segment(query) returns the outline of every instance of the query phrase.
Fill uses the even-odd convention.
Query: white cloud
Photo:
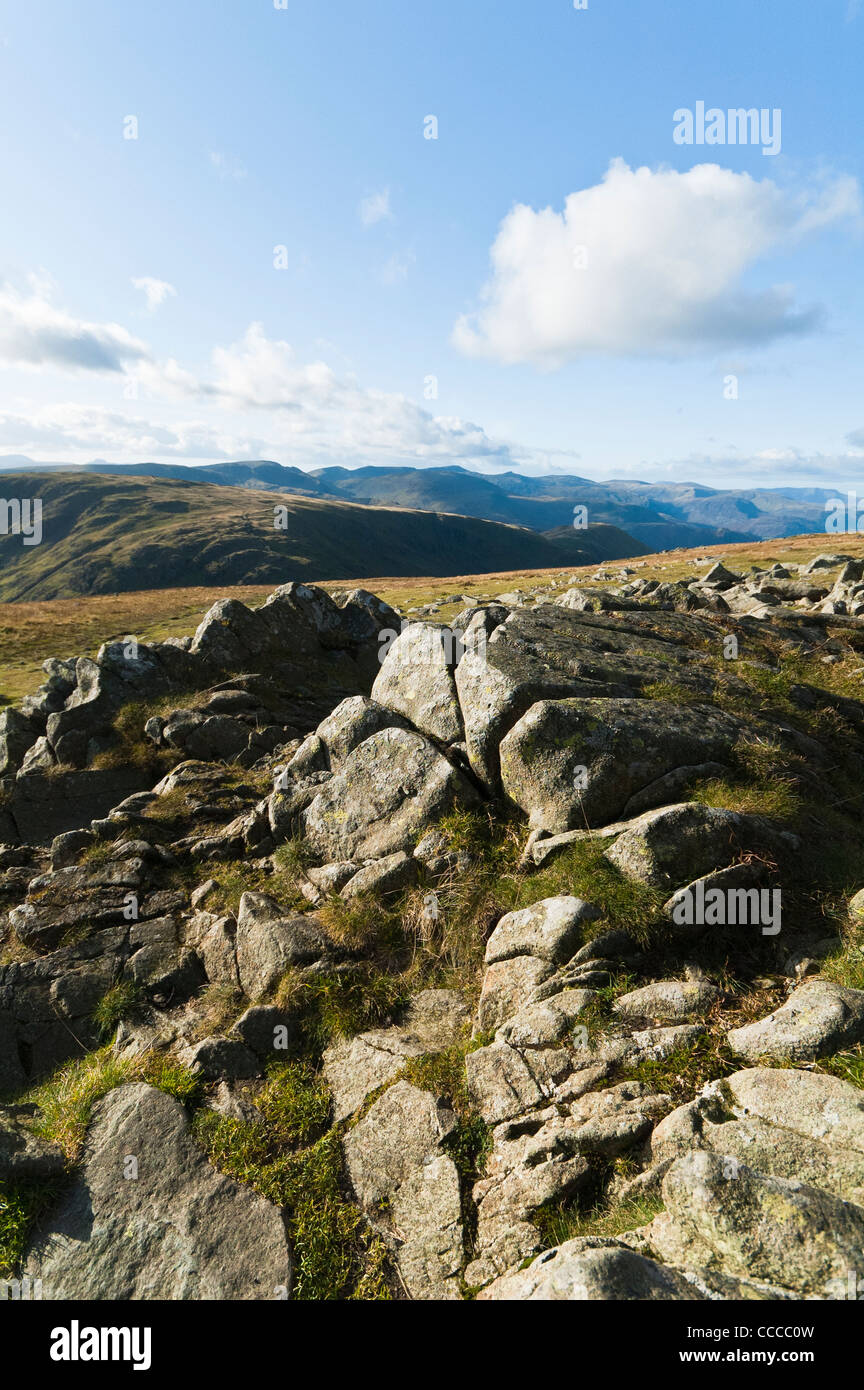
[[[383,266],[379,276],[385,285],[395,285],[406,280],[412,266],[417,259],[413,252],[397,253],[393,254]]]
[[[234,157],[218,151],[210,151],[209,158],[211,165],[222,179],[241,180],[247,178],[247,171],[241,162]]]
[[[773,183],[706,163],[681,174],[672,170],[631,169],[621,160],[614,160],[601,184],[568,195],[563,212],[517,205],[503,221],[491,251],[492,277],[483,291],[480,310],[458,319],[453,341],[465,354],[553,367],[573,358],[601,354],[678,356],[696,350],[758,345],[778,337],[810,331],[820,323],[820,311],[795,307],[793,288],[784,284],[757,291],[742,287],[743,273],[769,253],[844,218],[861,216],[860,188],[854,178],[838,178],[795,198]]]
[[[69,402],[55,406],[29,408],[26,413],[0,412],[0,446],[28,453],[48,449],[66,456],[98,452],[126,461],[145,461],[173,458],[213,460],[260,456],[261,440],[241,432],[215,428],[198,420],[171,425],[159,425],[150,420],[99,407],[83,407]]]
[[[154,312],[159,307],[170,297],[176,297],[177,291],[171,283],[155,278],[146,276],[133,278],[131,282],[134,288],[143,292],[146,297],[147,307],[150,312]]]
[[[150,356],[147,346],[118,324],[88,322],[76,318],[52,304],[52,285],[44,278],[30,277],[29,292],[23,293],[8,284],[0,285],[0,364],[11,367],[40,368],[50,367],[76,371],[121,372],[127,365],[148,360]]]
[[[393,215],[390,205],[390,193],[389,188],[377,193],[373,194],[365,198],[360,202],[358,211],[360,219],[364,226],[371,226],[385,220],[393,220]]]

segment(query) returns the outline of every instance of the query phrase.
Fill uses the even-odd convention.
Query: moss
[[[404,977],[379,972],[366,961],[341,970],[305,977],[297,970],[286,971],[274,994],[274,1003],[299,1017],[303,1050],[309,1055],[318,1055],[334,1039],[353,1036],[360,1032],[388,1023],[407,1002],[410,990]]]
[[[665,701],[676,704],[685,704],[704,703],[709,697],[704,693],[679,683],[663,681],[656,681],[644,685],[641,692],[644,697],[654,700]]]
[[[465,1066],[465,1046],[458,1044],[442,1052],[428,1054],[409,1060],[402,1069],[398,1079],[405,1079],[420,1089],[428,1091],[447,1102],[461,1120],[470,1121],[475,1111],[467,1089]]]
[[[602,920],[588,925],[586,939],[613,928],[627,930],[639,943],[647,943],[665,931],[667,924],[661,909],[666,896],[662,891],[628,879],[604,857],[610,840],[587,839],[566,847],[553,856],[541,869],[527,877],[520,883],[514,907],[528,906],[542,898],[572,893],[601,908]]]
[[[145,1001],[145,995],[140,987],[131,982],[119,982],[110,988],[99,1002],[93,1012],[93,1018],[103,1039],[111,1037],[122,1020],[133,1016],[141,1010]]]
[[[188,1104],[200,1094],[200,1083],[190,1070],[169,1057],[151,1053],[128,1059],[115,1057],[111,1045],[68,1063],[51,1078],[28,1093],[25,1099],[38,1105],[39,1113],[35,1128],[45,1139],[58,1145],[72,1164],[80,1154],[93,1105],[115,1087],[134,1081],[143,1081]]]
[[[10,1279],[16,1277],[32,1231],[58,1198],[64,1187],[63,1179],[48,1180],[32,1180],[0,1181],[0,1279]]]
[[[274,1070],[258,1103],[265,1116],[265,1124],[248,1124],[202,1110],[194,1119],[193,1132],[215,1166],[286,1210],[295,1263],[294,1297],[301,1300],[384,1299],[391,1297],[390,1271],[383,1245],[368,1229],[360,1209],[347,1197],[342,1152],[342,1128],[336,1127],[308,1142],[325,1122],[330,1104],[325,1085],[310,1067],[292,1063]]]
[[[613,1237],[648,1224],[664,1207],[659,1196],[645,1195],[620,1202],[600,1200],[586,1210],[576,1205],[556,1204],[543,1208],[533,1216],[533,1222],[540,1230],[547,1245],[553,1248],[577,1237]]]

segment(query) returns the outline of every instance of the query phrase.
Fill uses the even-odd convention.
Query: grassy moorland
[[[214,601],[229,596],[252,606],[260,604],[287,575],[264,584],[190,586],[0,604],[0,705],[16,701],[41,683],[41,662],[48,656],[94,655],[101,643],[131,634],[146,642],[191,633]],[[414,609],[434,604],[436,620],[447,621],[465,606],[463,596],[485,600],[521,589],[548,588],[554,595],[571,586],[589,584],[598,567],[594,564],[578,567],[537,568],[473,574],[456,573],[446,578],[421,576],[323,580],[323,588],[366,587],[407,615]],[[816,534],[762,542],[665,552],[630,560],[605,562],[602,572],[611,576],[627,567],[641,576],[671,581],[693,572],[694,561],[704,557],[713,561],[722,558],[733,570],[779,563],[801,564],[823,551],[864,557],[864,535],[851,534],[834,537]],[[305,576],[308,582],[320,582],[314,572]]]

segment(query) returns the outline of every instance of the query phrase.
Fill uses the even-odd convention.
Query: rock
[[[712,585],[722,589],[740,583],[742,576],[735,574],[727,569],[721,562],[716,562],[702,578],[701,582],[706,585]]]
[[[71,830],[55,837],[51,843],[51,867],[54,872],[60,869],[76,863],[84,850],[97,842],[96,837],[90,829]]]
[[[273,987],[290,967],[310,964],[325,958],[333,949],[333,944],[312,913],[285,916],[279,904],[264,894],[248,892],[242,895],[239,906],[236,933],[236,955],[240,984],[249,998],[256,999]]]
[[[583,926],[600,916],[598,909],[576,897],[561,896],[545,899],[527,908],[506,914],[499,922],[488,941],[485,954],[486,963],[490,964],[523,955],[534,956],[552,963],[559,963],[567,959],[580,944]]]
[[[695,771],[695,766],[724,758],[740,733],[741,722],[708,704],[692,705],[645,699],[580,699],[537,702],[514,726],[500,744],[501,781],[508,797],[529,815],[531,825],[555,835],[573,828],[606,824],[622,816],[633,797],[682,767]],[[662,785],[656,800],[663,801]]]
[[[477,1013],[477,1031],[484,1032],[496,1029],[515,1014],[529,1000],[535,989],[553,974],[553,967],[548,961],[544,961],[535,956],[517,956],[505,960],[497,961],[488,967],[485,973]]]
[[[427,1049],[418,1039],[400,1029],[392,1028],[372,1031],[330,1045],[323,1054],[323,1074],[333,1097],[333,1118],[338,1122],[354,1114],[372,1092],[395,1078],[409,1059],[424,1055]]]
[[[262,1197],[215,1172],[191,1137],[185,1110],[176,1100],[148,1086],[136,1083],[115,1089],[95,1105],[80,1174],[35,1237],[25,1261],[25,1273],[40,1279],[54,1300],[229,1300],[272,1299],[291,1284],[291,1260],[282,1213]],[[129,1158],[137,1162],[137,1177],[129,1177]]]
[[[442,1155],[425,1163],[406,1178],[393,1194],[391,1205],[393,1221],[402,1238],[397,1254],[397,1262],[402,1281],[412,1300],[460,1300],[459,1277],[463,1261],[463,1234],[459,1175],[453,1159]]]
[[[10,707],[0,711],[0,777],[15,774],[38,735],[38,729],[32,720],[18,710]]]
[[[494,1124],[521,1114],[538,1106],[546,1097],[546,1093],[519,1051],[502,1041],[497,1041],[486,1047],[470,1052],[466,1056],[466,1072],[468,1089],[487,1123]]]
[[[526,1270],[505,1275],[479,1294],[477,1299],[489,1301],[698,1301],[705,1297],[677,1270],[668,1268],[629,1249],[616,1241],[596,1238],[577,1238],[538,1256]]]
[[[819,555],[802,567],[800,571],[804,576],[820,570],[829,569],[854,562],[854,557],[843,554],[829,554]]]
[[[453,633],[431,625],[415,623],[407,626],[390,646],[372,689],[372,698],[381,705],[405,717],[416,729],[443,744],[459,741],[463,736],[463,723],[452,668],[455,664]]]
[[[253,1006],[245,1011],[233,1026],[233,1030],[253,1053],[262,1061],[285,1060],[287,1048],[298,1040],[299,1034],[298,1020],[284,1010],[270,1006]]]
[[[859,1089],[835,1077],[790,1069],[754,1069],[743,1071],[706,1086],[699,1097],[673,1112],[657,1126],[651,1137],[652,1168],[647,1176],[660,1177],[672,1161],[696,1149],[705,1149],[769,1175],[796,1180],[824,1189],[860,1206],[864,1197],[864,1097]]]
[[[238,1080],[255,1078],[261,1074],[261,1064],[254,1052],[241,1041],[220,1037],[209,1037],[180,1052],[181,1061],[195,1074],[208,1081],[221,1079]]]
[[[408,1060],[447,1049],[460,1041],[467,1029],[470,1019],[469,1010],[459,995],[449,990],[427,990],[412,996],[400,1026],[369,1031],[330,1045],[323,1054],[323,1073],[333,1097],[334,1121],[339,1122],[355,1112],[370,1093],[395,1078]]]
[[[807,980],[792,993],[786,1003],[766,1018],[731,1031],[727,1035],[729,1046],[736,1055],[755,1062],[764,1055],[787,1060],[810,1060],[829,1055],[864,1040],[864,993],[820,978]]]
[[[828,1193],[802,1183],[760,1174],[733,1159],[697,1151],[675,1161],[664,1178],[662,1188],[665,1211],[655,1218],[646,1234],[652,1250],[664,1261],[691,1269],[718,1268],[722,1273],[793,1288],[801,1295],[826,1297],[833,1281],[845,1282],[849,1271],[858,1268],[864,1237],[864,1211]]]
[[[585,1010],[595,997],[595,992],[587,988],[575,988],[564,990],[547,999],[525,1004],[499,1028],[497,1037],[518,1048],[551,1047],[568,1036],[575,1021]]]
[[[849,902],[849,912],[852,917],[858,919],[864,919],[864,888],[856,892]]]
[[[65,1171],[65,1159],[62,1150],[57,1146],[42,1139],[31,1127],[33,1116],[29,1106],[0,1106],[0,1180],[47,1179],[60,1176]]]
[[[354,874],[341,890],[340,896],[346,900],[357,897],[365,893],[373,893],[380,897],[398,893],[417,882],[418,872],[416,860],[401,850],[393,854],[372,862]]]
[[[775,830],[759,817],[741,814],[692,801],[644,813],[606,850],[606,858],[627,877],[660,887],[677,888],[729,864],[744,851],[762,847],[789,853],[797,844],[796,837]]]
[[[345,1137],[344,1149],[348,1174],[358,1199],[364,1207],[371,1208],[392,1194],[400,1184],[410,1177],[428,1160],[438,1156],[441,1142],[452,1130],[456,1123],[454,1114],[427,1093],[401,1080],[389,1088],[372,1107],[367,1114]]]
[[[355,696],[342,701],[318,727],[315,736],[321,743],[330,770],[339,771],[351,752],[368,738],[386,728],[406,728],[405,720],[392,710],[363,696]]]
[[[630,1020],[653,1019],[671,1023],[681,1022],[706,1011],[719,997],[719,991],[707,981],[701,980],[671,980],[654,982],[620,997],[614,1003],[613,1010],[618,1016]]]
[[[372,736],[352,751],[340,771],[324,786],[301,816],[303,830],[314,853],[326,861],[357,858],[379,858],[411,847],[416,836],[457,805],[476,805],[477,795],[464,776],[445,759],[428,740],[413,732],[390,728]]]

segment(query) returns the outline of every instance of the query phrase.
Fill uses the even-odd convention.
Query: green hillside
[[[4,474],[1,487],[6,498],[42,498],[44,536],[40,545],[24,546],[20,535],[0,535],[0,601],[40,600],[200,585],[277,584],[294,580],[348,580],[373,574],[445,576],[461,572],[484,572],[586,564],[645,553],[642,545],[615,527],[598,526],[552,539],[519,527],[441,513],[383,508],[179,480],[69,472]],[[285,529],[274,528],[274,508],[285,507]]]

